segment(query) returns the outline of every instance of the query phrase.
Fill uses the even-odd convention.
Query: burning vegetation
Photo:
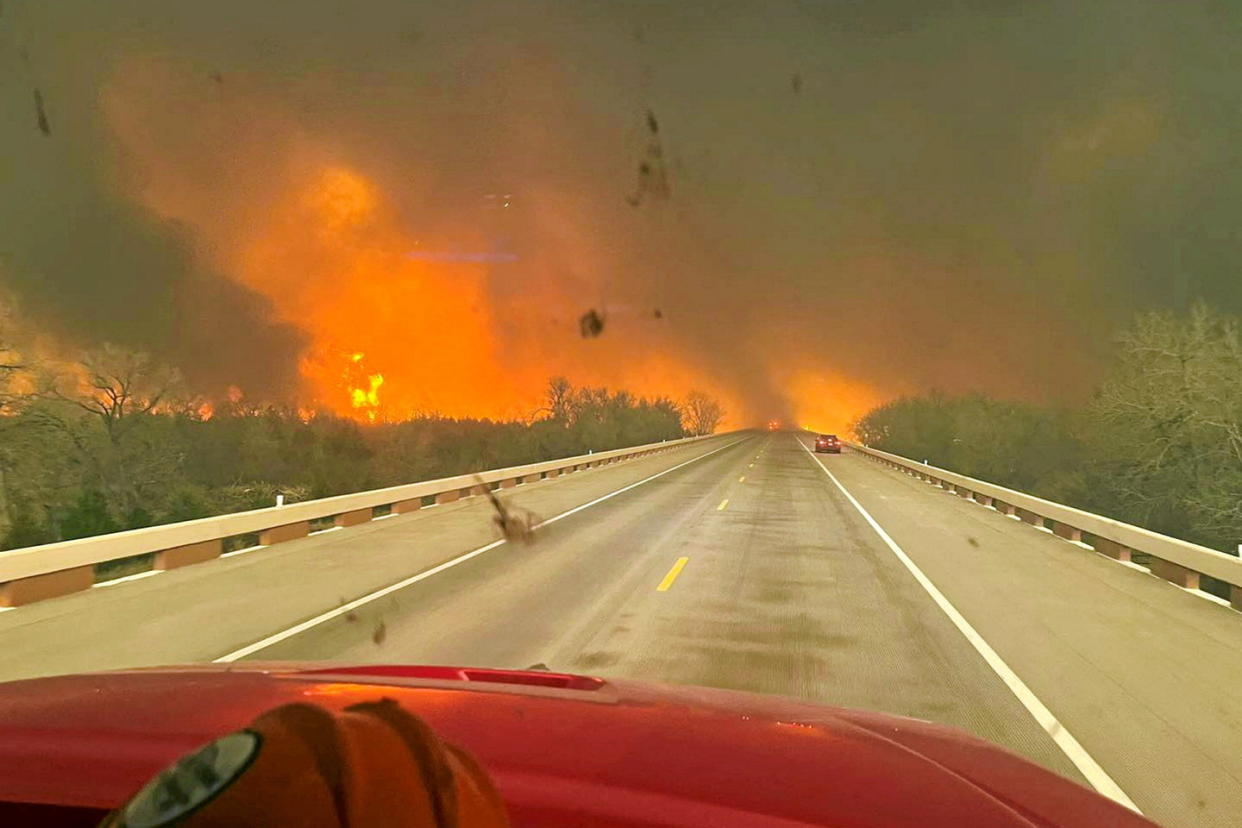
[[[6,345],[0,329],[0,548],[13,548],[231,512],[320,497],[680,437],[687,432],[681,408],[668,398],[645,399],[600,388],[578,388],[561,379],[548,384],[540,411],[528,421],[500,421],[424,416],[400,419],[382,416],[383,375],[370,370],[365,352],[347,353],[348,375],[337,380],[357,405],[345,416],[324,407],[309,408],[252,401],[236,386],[208,401],[189,391],[180,373],[146,354],[109,346],[65,362],[39,358],[30,350]],[[498,528],[507,539],[528,542],[539,519],[492,496]]]
[[[375,422],[380,409],[379,391],[384,382],[383,373],[369,373],[363,365],[364,353],[358,352],[352,354],[344,377],[350,396],[350,403],[354,409],[365,416],[368,421]]]

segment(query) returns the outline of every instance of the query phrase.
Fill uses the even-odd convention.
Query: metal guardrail
[[[1087,544],[1099,552],[1117,560],[1130,561],[1133,552],[1150,556],[1149,568],[1152,573],[1182,587],[1199,589],[1201,576],[1207,576],[1227,585],[1231,607],[1242,611],[1242,559],[1213,549],[1167,536],[1139,527],[932,466],[852,442],[846,442],[850,448],[872,459],[955,493],[1037,526],[1041,526],[1068,540]]]
[[[440,504],[482,493],[483,485],[507,488],[583,469],[656,453],[722,435],[707,435],[614,450],[314,500],[0,552],[0,606],[15,606],[90,588],[94,583],[94,565],[153,553],[155,570],[171,569],[216,558],[225,552],[225,539],[257,535],[260,546],[308,536],[311,523],[331,520],[335,526],[353,526],[373,520],[377,506],[401,515],[422,508],[424,499],[433,498]]]

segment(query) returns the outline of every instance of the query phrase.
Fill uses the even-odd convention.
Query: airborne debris
[[[659,124],[653,111],[649,109],[646,112],[646,124],[649,134],[649,140],[643,157],[638,166],[638,177],[637,188],[634,194],[625,196],[627,203],[634,207],[639,206],[645,197],[667,199],[670,194],[668,178],[663,159],[664,155],[663,149],[659,136]]]
[[[40,90],[36,88],[33,93],[36,111],[38,128],[42,132],[44,136],[50,136],[51,132],[50,125],[46,114],[43,97]]]
[[[971,536],[967,536],[967,542],[973,547],[978,547],[979,543],[975,537]]]
[[[663,314],[660,308],[656,308],[653,312],[653,317],[658,320],[663,318]]]
[[[522,510],[520,513],[507,507],[492,490],[489,485],[483,482],[482,478],[476,475],[476,482],[483,487],[496,513],[493,520],[505,541],[520,542],[528,545],[534,542],[534,530],[539,521],[536,515],[527,510]]]
[[[219,84],[223,84],[223,76],[219,71],[215,71],[209,75],[210,79]]]
[[[593,309],[591,309],[579,318],[579,325],[580,335],[584,338],[594,338],[599,336],[604,329],[606,321],[604,315]]]
[[[372,637],[373,642],[377,645],[381,645],[386,639],[387,632],[385,622],[381,619],[377,624],[373,632]]]
[[[550,671],[550,669],[544,662],[540,662],[532,665],[526,668],[526,670],[531,671]]]
[[[800,73],[795,72],[791,78],[791,87],[794,94],[800,94],[802,87],[802,77]]]

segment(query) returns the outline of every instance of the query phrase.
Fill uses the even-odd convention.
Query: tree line
[[[0,548],[15,548],[274,505],[278,494],[292,502],[713,432],[724,413],[709,396],[694,392],[681,405],[665,397],[650,399],[597,387],[576,387],[560,377],[548,383],[544,408],[526,422],[422,416],[397,422],[363,423],[324,411],[307,412],[291,406],[254,404],[240,398],[209,405],[187,393],[178,373],[149,355],[108,346],[89,352],[66,369],[44,370],[23,361],[17,352],[0,344]]]
[[[856,436],[870,446],[1121,520],[1234,554],[1242,540],[1242,345],[1238,318],[1198,305],[1185,314],[1153,312],[1142,315],[1117,338],[1114,360],[1090,399],[1081,405],[1059,407],[996,399],[981,394],[949,395],[934,393],[900,398],[870,411],[853,425]]]

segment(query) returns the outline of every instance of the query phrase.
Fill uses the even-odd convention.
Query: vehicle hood
[[[551,673],[389,665],[247,664],[163,668],[34,679],[0,684],[0,800],[108,809],[117,806],[167,763],[188,750],[246,724],[259,713],[286,702],[301,701],[337,708],[381,697],[391,698],[428,721],[442,736],[471,750],[494,777],[516,825],[685,826],[916,826],[1137,826],[1153,824],[1093,792],[1001,749],[950,728],[906,718],[822,706],[780,697]]]

